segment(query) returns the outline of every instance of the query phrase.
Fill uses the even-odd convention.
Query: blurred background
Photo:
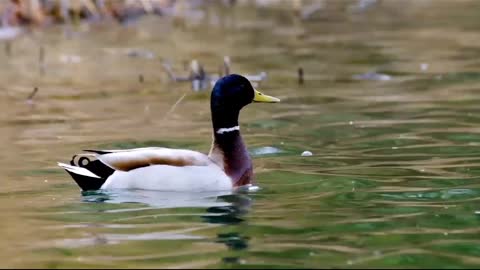
[[[65,268],[128,268],[319,268],[463,268],[480,266],[479,212],[480,142],[480,39],[479,0],[412,0],[129,0],[6,0],[0,2],[0,138],[3,143],[0,155],[1,188],[0,258],[4,267]],[[88,148],[123,148],[152,146],[181,147],[207,152],[211,143],[209,95],[215,80],[227,73],[247,74],[258,89],[283,100],[278,104],[247,106],[240,116],[241,129],[253,159],[259,191],[245,194],[187,194],[138,191],[81,192],[69,176],[55,162],[68,162],[73,154]]]

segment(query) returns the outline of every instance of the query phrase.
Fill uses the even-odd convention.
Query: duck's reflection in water
[[[244,189],[233,191],[188,192],[164,192],[144,190],[103,190],[82,192],[82,199],[84,202],[105,203],[119,204],[132,203],[140,205],[144,208],[160,209],[167,208],[205,208],[207,213],[204,217],[205,221],[211,223],[221,223],[230,224],[238,222],[233,219],[231,221],[214,218],[220,216],[238,217],[247,213],[251,206],[252,202],[249,193],[256,190],[256,187],[249,187]],[[128,207],[125,211],[133,210]],[[116,211],[121,212],[122,208]]]
[[[197,208],[205,209],[204,213],[200,215],[201,219],[208,224],[225,225],[236,225],[244,221],[243,217],[250,210],[253,201],[249,192],[256,189],[254,187],[244,189],[235,191],[209,192],[198,192],[194,193],[178,192],[164,192],[141,190],[108,190],[83,192],[83,201],[93,203],[101,203],[124,204],[129,203],[138,204],[139,207],[130,207],[117,209],[102,210],[102,212],[123,214],[124,217],[127,212],[136,212],[146,210],[164,209]],[[247,238],[240,235],[236,232],[231,232],[227,233],[218,233],[215,242],[219,243],[223,243],[231,249],[235,250],[242,249],[247,247]],[[120,219],[124,221],[140,218],[147,218],[150,216],[145,216],[131,215]],[[182,211],[179,215],[192,215]],[[166,215],[175,215],[170,212]],[[159,216],[164,214],[154,215],[151,216]],[[198,237],[194,237],[191,239],[198,239]]]
[[[203,217],[206,222],[219,224],[232,225],[238,225],[246,220],[242,217],[248,213],[253,203],[253,201],[247,193],[236,193],[234,194],[226,195],[219,197],[224,201],[229,203],[229,205],[220,207],[216,206],[207,208],[207,212],[212,213],[216,213],[219,215],[206,215]],[[229,250],[233,251],[231,255],[222,258],[223,263],[235,266],[242,263],[242,259],[235,255],[235,251],[239,251],[247,249],[249,246],[249,237],[242,234],[242,226],[228,226],[228,232],[217,233],[217,237],[216,242],[225,244]]]
[[[188,193],[174,192],[162,192],[139,190],[107,190],[87,192],[83,192],[82,201],[93,204],[85,211],[77,212],[83,221],[63,225],[64,228],[81,230],[84,236],[79,238],[66,238],[56,239],[40,244],[41,247],[70,248],[77,248],[117,244],[135,241],[201,241],[214,242],[220,245],[225,245],[231,252],[219,258],[219,262],[233,266],[241,264],[242,260],[237,253],[248,248],[250,238],[243,233],[246,227],[245,216],[249,211],[253,203],[251,192],[257,188],[253,187],[246,190],[221,192]],[[204,222],[204,226],[197,223],[190,227],[180,226],[176,229],[170,218],[178,216],[181,223],[192,216],[195,221],[198,217]],[[164,219],[157,217],[165,217],[169,220],[168,229],[151,230],[132,233],[130,229],[147,228],[155,228],[157,223]],[[199,232],[212,229],[216,231],[213,239]],[[119,207],[97,207],[97,204],[119,204]],[[97,220],[102,220],[86,222],[82,218]],[[173,209],[179,209],[178,213],[170,211]],[[183,209],[193,209],[193,212],[182,210]],[[95,217],[91,215],[95,212]],[[126,204],[132,204],[127,207]],[[155,219],[154,223],[150,222]]]

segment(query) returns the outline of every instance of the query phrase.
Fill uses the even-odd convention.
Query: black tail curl
[[[92,161],[93,160],[84,155],[78,155],[78,154],[73,156],[70,162],[70,165],[80,167],[87,168],[87,167]]]
[[[115,170],[104,164],[104,163],[97,159],[92,159],[90,158],[95,158],[94,156],[90,157],[89,157],[82,155],[74,155],[70,161],[70,165],[84,168],[88,170],[96,175],[100,177],[106,182],[107,178],[115,172]]]

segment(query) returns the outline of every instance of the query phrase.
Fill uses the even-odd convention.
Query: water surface
[[[1,106],[0,127],[3,149],[0,153],[0,171],[3,176],[0,205],[3,220],[0,224],[0,257],[5,267],[63,268],[67,267],[218,268],[308,268],[312,267],[341,268],[379,267],[424,268],[478,267],[480,263],[479,213],[480,185],[480,106],[480,39],[477,1],[426,1],[327,1],[323,8],[306,20],[300,20],[287,4],[262,9],[240,6],[227,10],[219,6],[201,8],[203,16],[180,23],[168,18],[148,17],[127,26],[80,24],[69,38],[62,27],[34,29],[13,41],[10,57],[0,52],[0,102]],[[162,68],[162,61],[170,61],[178,73],[186,74],[182,62],[195,58],[202,62],[209,72],[217,72],[225,54],[232,59],[234,72],[253,74],[266,71],[269,78],[257,88],[282,99],[280,104],[254,104],[245,109],[241,116],[242,131],[254,160],[258,191],[238,194],[221,193],[187,194],[140,191],[115,191],[82,193],[66,173],[55,166],[57,161],[68,161],[73,153],[86,148],[121,148],[151,146],[181,147],[208,152],[211,135],[208,91],[193,93],[189,84],[171,84]],[[305,85],[298,85],[296,74],[299,67],[305,70]],[[24,101],[35,86],[40,87],[32,105]],[[41,45],[45,48],[44,75],[38,62]],[[303,151],[311,151],[313,156],[301,157]]]

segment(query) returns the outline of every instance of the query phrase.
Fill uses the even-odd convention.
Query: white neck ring
[[[239,131],[240,129],[240,127],[238,126],[233,126],[235,127],[225,128],[221,128],[216,131],[217,134],[222,134],[235,131]]]

